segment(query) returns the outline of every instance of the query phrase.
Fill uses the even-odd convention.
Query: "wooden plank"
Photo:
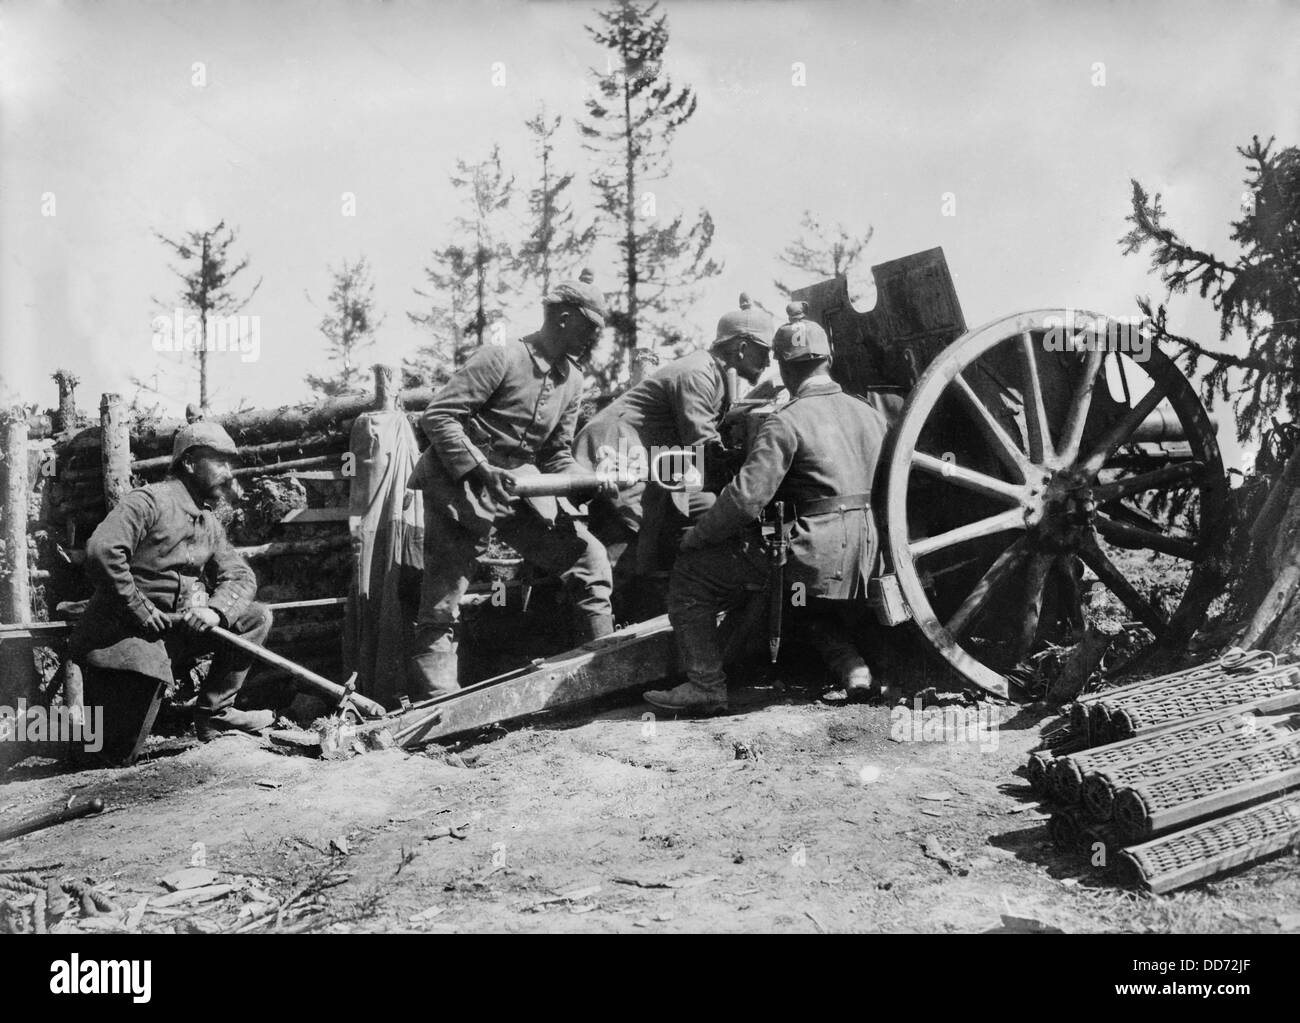
[[[350,478],[340,469],[332,470],[314,470],[290,471],[283,474],[302,480],[317,481],[340,481]]]
[[[318,508],[293,509],[280,520],[281,524],[307,524],[325,522],[346,522],[349,517],[349,509],[345,507],[326,507]]]
[[[608,637],[540,661],[532,667],[481,682],[453,694],[428,701],[388,721],[387,726],[404,748],[415,748],[436,741],[442,741],[495,724],[502,724],[578,706],[615,693],[639,690],[674,673],[678,667],[675,639],[666,614],[631,626]]]

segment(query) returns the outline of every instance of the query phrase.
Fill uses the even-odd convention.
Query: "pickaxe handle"
[[[0,828],[0,841],[6,840],[101,812],[104,808],[103,799],[95,798],[71,806],[43,814]]]
[[[324,695],[331,697],[340,704],[349,703],[365,717],[378,718],[386,716],[386,711],[381,705],[342,685],[331,681],[284,657],[260,646],[219,626],[214,626],[208,631],[213,635],[263,661],[280,668]]]

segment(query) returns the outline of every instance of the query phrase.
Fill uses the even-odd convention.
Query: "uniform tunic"
[[[252,569],[230,544],[224,529],[211,509],[198,507],[182,480],[170,478],[129,492],[93,532],[87,544],[87,570],[96,590],[70,641],[70,656],[84,667],[132,671],[167,683],[193,660],[213,650],[217,653],[199,694],[197,708],[214,713],[231,705],[252,664],[251,656],[209,636],[176,625],[158,639],[142,629],[153,608],[172,614],[202,603],[220,614],[224,627],[261,645],[270,631],[271,612],[253,601],[258,586]]]
[[[887,428],[883,417],[865,401],[843,392],[839,385],[823,376],[808,379],[788,403],[767,417],[759,429],[742,469],[695,526],[705,543],[716,543],[736,537],[753,524],[772,500],[783,500],[794,512],[786,577],[787,584],[804,583],[808,595],[844,600],[863,590],[874,569],[877,555],[876,531],[867,505]],[[844,502],[844,511],[832,507],[809,514],[804,510],[811,502],[856,495],[857,499]]]
[[[787,404],[767,418],[759,428],[742,469],[694,526],[704,546],[682,552],[673,569],[667,604],[684,669],[693,684],[715,692],[725,684],[716,628],[717,613],[739,609],[750,593],[766,588],[770,567],[757,520],[766,506],[775,499],[787,501],[787,518],[793,517],[784,583],[787,590],[800,583],[809,598],[847,599],[863,590],[878,557],[876,532],[869,507],[870,490],[887,430],[883,417],[865,401],[847,394],[825,375],[807,379]],[[848,641],[841,637],[822,644],[822,653],[835,669],[862,662]]]
[[[481,463],[512,470],[531,465],[548,473],[575,469],[572,445],[583,382],[564,355],[552,362],[531,344],[520,341],[480,348],[429,403],[419,422],[431,442],[419,462],[408,486],[424,490],[424,567],[416,651],[454,649],[454,628],[459,619],[459,607],[492,528],[526,560],[559,575],[586,621],[596,623],[610,615],[610,569],[604,550],[581,523],[566,518],[551,524],[520,501],[501,512],[485,503],[467,477]]]
[[[675,448],[692,450],[703,463],[695,466],[709,480],[713,457],[720,447],[718,424],[725,402],[724,377],[717,361],[709,351],[697,350],[656,370],[601,411],[581,431],[574,446],[577,460],[588,468],[618,468],[617,459],[625,452],[632,458],[632,468],[646,467],[654,449]],[[593,524],[605,517],[614,516],[629,531],[641,534],[634,545],[635,573],[618,572],[630,585],[635,574],[645,575],[670,569],[680,531],[714,501],[712,493],[672,494],[647,481],[622,490],[593,511]]]

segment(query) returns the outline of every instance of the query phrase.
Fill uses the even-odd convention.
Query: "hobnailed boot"
[[[669,690],[654,690],[643,693],[643,699],[653,706],[666,711],[694,714],[714,714],[728,710],[728,694],[716,637],[716,627],[711,617],[700,618],[679,616],[672,620],[680,661],[688,676],[688,681]]]
[[[408,658],[407,680],[408,696],[413,704],[459,691],[458,670],[458,656],[456,652],[440,651],[427,651]]]
[[[642,697],[645,702],[662,710],[673,712],[704,715],[722,713],[728,710],[728,698],[725,681],[716,687],[704,687],[690,680],[669,690],[654,690],[643,693]]]
[[[271,727],[276,717],[270,710],[242,711],[229,707],[216,712],[195,711],[194,720],[196,734],[201,742],[208,742],[224,732],[236,731],[252,734],[257,734]]]
[[[879,687],[874,681],[869,668],[862,664],[844,673],[842,683],[846,696],[847,701],[852,703],[868,701],[879,695],[880,691]]]

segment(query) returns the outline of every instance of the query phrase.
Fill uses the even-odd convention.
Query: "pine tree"
[[[865,236],[852,235],[843,224],[837,223],[829,231],[809,210],[805,210],[801,222],[802,235],[787,246],[779,255],[780,261],[810,278],[803,284],[815,283],[834,277],[845,276],[854,266],[874,234],[874,228],[869,225]],[[775,279],[773,285],[787,298],[794,289]]]
[[[428,385],[436,387],[447,381],[453,370],[461,364],[471,349],[466,343],[465,332],[472,291],[473,265],[464,247],[453,244],[433,252],[431,264],[423,270],[428,283],[426,290],[414,289],[416,294],[427,302],[422,312],[407,312],[410,321],[429,330],[431,343],[418,347],[413,356],[403,359],[403,379],[405,387]]]
[[[341,270],[331,270],[333,285],[329,298],[329,310],[321,319],[318,328],[327,340],[330,359],[339,361],[339,369],[331,376],[306,375],[305,380],[314,391],[330,397],[358,389],[365,385],[364,375],[360,372],[357,355],[360,350],[374,345],[376,333],[384,318],[375,316],[374,285],[366,258],[362,256],[353,265],[344,260]]]
[[[619,280],[622,286],[622,303],[610,316],[615,335],[615,352],[598,374],[607,387],[623,377],[627,360],[634,347],[682,341],[682,330],[671,313],[691,303],[699,293],[696,284],[721,272],[721,266],[708,256],[715,228],[707,210],[688,224],[683,213],[664,223],[658,219],[656,194],[644,188],[649,182],[665,179],[670,171],[669,149],[677,130],[694,115],[698,101],[691,87],[676,89],[662,67],[669,36],[666,14],[657,14],[658,3],[643,7],[629,0],[617,0],[610,9],[598,12],[599,25],[586,27],[593,40],[609,50],[606,72],[592,68],[596,92],[586,100],[587,119],[579,124],[586,148],[604,159],[591,180],[606,218],[601,230],[615,237],[620,254]]]
[[[1151,265],[1166,287],[1165,302],[1154,303],[1148,295],[1137,299],[1155,340],[1176,345],[1189,376],[1207,359],[1210,364],[1201,385],[1207,402],[1232,397],[1238,420],[1238,440],[1262,442],[1253,480],[1235,492],[1242,521],[1235,533],[1231,563],[1235,573],[1228,614],[1239,623],[1229,642],[1247,649],[1260,648],[1280,652],[1300,648],[1300,432],[1294,425],[1300,414],[1300,149],[1292,145],[1274,153],[1272,138],[1264,145],[1257,137],[1237,151],[1247,162],[1242,218],[1232,222],[1232,239],[1242,250],[1235,257],[1223,258],[1194,245],[1167,224],[1160,194],[1151,195],[1135,179],[1132,184],[1130,231],[1120,240],[1126,254],[1151,246]],[[1244,354],[1214,351],[1168,330],[1167,301],[1193,288],[1219,312],[1222,343],[1239,329],[1247,340]]]
[[[435,251],[430,264],[424,270],[429,289],[414,291],[429,303],[423,311],[407,313],[409,320],[430,329],[434,339],[403,362],[404,380],[408,386],[423,383],[434,385],[445,381],[473,349],[491,340],[492,327],[502,319],[511,296],[519,291],[515,259],[506,237],[515,180],[503,171],[499,146],[494,146],[486,159],[473,163],[457,158],[456,172],[449,177],[453,186],[462,193],[466,213],[452,220],[453,242]]]
[[[504,219],[509,215],[509,208],[514,192],[514,177],[506,175],[502,167],[499,146],[494,145],[487,158],[476,163],[457,160],[457,173],[451,176],[453,186],[466,192],[465,199],[470,214],[456,219],[456,227],[465,236],[472,266],[472,318],[467,326],[467,333],[473,334],[476,348],[488,341],[488,329],[502,317],[508,297],[517,290],[511,274],[513,257],[509,243],[505,239]]]
[[[1254,136],[1250,145],[1237,149],[1248,165],[1241,219],[1232,222],[1232,239],[1242,250],[1235,258],[1223,259],[1192,244],[1167,224],[1159,193],[1152,196],[1134,179],[1132,183],[1132,208],[1127,220],[1133,227],[1120,241],[1126,254],[1151,246],[1151,266],[1166,287],[1165,301],[1157,304],[1148,296],[1138,298],[1138,306],[1151,323],[1156,341],[1168,341],[1182,349],[1186,371],[1194,375],[1203,360],[1211,362],[1204,379],[1205,398],[1210,402],[1235,396],[1239,440],[1246,441],[1281,413],[1293,420],[1300,419],[1300,148],[1292,146],[1273,153],[1273,139],[1264,145]],[[1174,295],[1186,293],[1191,286],[1220,313],[1220,342],[1241,329],[1248,343],[1244,355],[1213,351],[1167,330],[1167,303]],[[1240,371],[1242,387],[1236,391],[1229,379],[1230,371]]]
[[[585,263],[597,235],[594,223],[580,229],[572,205],[564,195],[572,184],[575,175],[562,173],[555,166],[554,141],[563,121],[559,115],[549,119],[544,106],[525,124],[535,140],[540,169],[536,185],[528,194],[527,204],[532,230],[518,252],[518,268],[539,286],[541,295],[548,294],[553,281],[575,276],[579,266]]]
[[[199,374],[199,407],[206,412],[209,408],[208,365],[206,341],[216,320],[235,315],[245,308],[263,283],[260,278],[247,295],[240,299],[233,290],[234,279],[249,266],[248,256],[235,264],[229,250],[237,234],[222,221],[207,231],[189,231],[178,240],[169,238],[157,231],[153,232],[157,239],[176,252],[183,262],[182,266],[169,268],[181,279],[182,285],[179,300],[183,309],[199,317],[199,331],[196,348]]]

